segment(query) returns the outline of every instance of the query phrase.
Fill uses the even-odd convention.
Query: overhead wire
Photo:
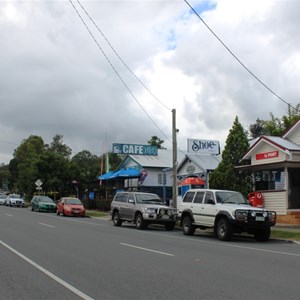
[[[155,126],[161,133],[164,137],[170,141],[169,137],[165,134],[157,124],[146,111],[138,100],[135,96],[118,71],[114,66],[113,64],[105,52],[102,48],[93,34],[77,9],[72,1],[73,0],[69,0],[69,1],[80,19],[83,24],[94,41],[113,70],[116,74],[119,79],[125,87],[129,93],[142,110],[152,122]]]
[[[141,80],[131,69],[126,62],[122,59],[118,53],[114,48],[107,38],[103,32],[95,22],[83,6],[79,0],[77,0],[78,3],[87,16],[94,25],[96,28],[100,33],[117,57],[122,63],[125,67],[134,77],[148,92],[153,98],[168,110],[170,111],[172,110],[168,107],[154,95],[151,91]]]
[[[294,109],[296,111],[300,111],[294,107],[289,103],[286,101],[276,93],[270,88],[259,78],[236,56],[229,48],[218,36],[208,25],[201,17],[187,0],[183,0],[190,8],[192,11],[199,19],[205,26],[213,35],[224,47],[236,60],[245,70],[263,86],[272,94],[276,97],[281,101],[286,104],[290,107]]]

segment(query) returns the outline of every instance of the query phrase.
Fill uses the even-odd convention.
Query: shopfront
[[[254,191],[258,191],[262,193],[263,197],[263,206],[268,209],[276,211],[278,222],[294,224],[300,224],[300,124],[298,121],[282,138],[278,137],[262,136],[254,141],[247,153],[243,159],[248,160],[251,164],[237,167],[240,171],[247,170],[252,170],[253,182]]]

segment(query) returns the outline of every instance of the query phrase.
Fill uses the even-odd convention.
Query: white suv
[[[265,209],[250,206],[245,198],[241,193],[233,191],[223,190],[195,189],[191,189],[186,192],[182,201],[179,205],[180,224],[185,235],[193,235],[196,228],[205,229],[212,228],[220,240],[226,241],[231,240],[233,234],[245,232],[253,234],[257,241],[267,241],[270,236],[270,227],[276,224],[276,213]]]
[[[171,207],[165,206],[163,202],[158,195],[150,193],[134,192],[118,192],[115,196],[111,204],[110,215],[111,213],[113,224],[116,226],[120,226],[123,221],[131,222],[135,223],[137,229],[141,229],[145,228],[149,224],[160,224],[164,225],[167,230],[173,230],[175,226],[177,217],[177,210]]]

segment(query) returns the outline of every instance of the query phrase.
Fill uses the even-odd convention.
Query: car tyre
[[[254,234],[255,239],[260,242],[264,242],[269,240],[271,232],[270,227],[266,227],[268,228],[261,229],[256,231]]]
[[[57,208],[56,213],[59,217],[60,213]]]
[[[186,235],[193,235],[195,232],[195,228],[196,230],[195,226],[193,226],[191,217],[187,215],[187,216],[184,217],[182,222],[182,226],[183,234]]]
[[[118,212],[116,211],[115,211],[112,216],[113,225],[116,226],[121,226],[122,222],[122,220],[121,220]]]
[[[63,209],[62,213],[64,217],[66,216],[65,211]]]
[[[233,231],[231,224],[229,223],[227,219],[223,218],[219,220],[217,224],[217,235],[220,240],[225,241],[229,241],[232,239]]]
[[[146,226],[146,224],[141,214],[139,212],[136,217],[136,228],[140,230],[145,228]]]

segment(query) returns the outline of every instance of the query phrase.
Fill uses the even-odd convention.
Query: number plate
[[[261,216],[258,216],[254,219],[257,221],[264,221],[265,219],[265,218]]]

